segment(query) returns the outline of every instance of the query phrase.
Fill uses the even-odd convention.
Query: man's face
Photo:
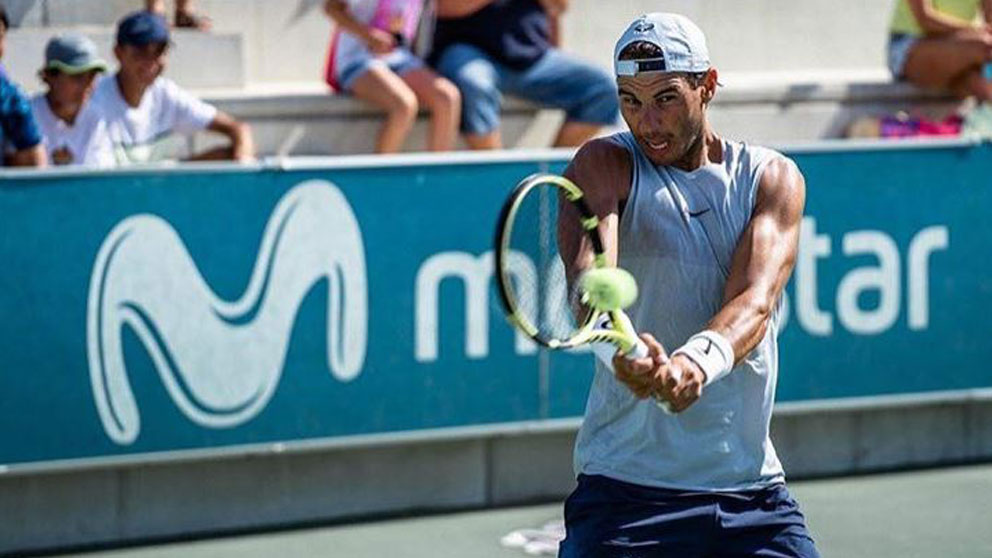
[[[691,81],[679,73],[643,73],[636,76],[622,76],[617,79],[619,93],[621,114],[647,157],[656,165],[679,165],[689,154],[690,149],[700,141],[703,131],[705,119],[705,104],[704,99],[708,98],[707,88],[710,76],[705,77],[697,88]]]
[[[69,74],[56,70],[45,70],[42,78],[49,87],[49,96],[54,103],[63,105],[76,106],[83,105],[92,93],[95,79],[98,72],[94,70],[77,74]]]
[[[4,53],[5,42],[7,31],[6,26],[0,21],[0,58],[2,58]]]
[[[168,43],[150,43],[146,45],[118,45],[115,49],[115,54],[120,64],[120,72],[125,78],[144,86],[149,86],[160,76],[166,67]]]

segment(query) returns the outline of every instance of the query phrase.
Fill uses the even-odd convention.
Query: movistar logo
[[[327,367],[336,379],[348,382],[361,372],[366,355],[368,298],[364,247],[358,221],[343,194],[327,181],[313,180],[296,185],[277,203],[265,230],[248,286],[238,301],[221,300],[204,280],[178,233],[165,220],[153,215],[135,215],[120,222],[106,237],[97,255],[90,282],[87,318],[87,347],[92,390],[101,421],[108,436],[118,444],[132,444],[140,433],[140,412],[130,385],[122,345],[124,325],[134,332],[148,352],[169,395],[184,415],[201,426],[212,428],[235,427],[253,418],[265,407],[278,385],[298,307],[316,282],[327,279]]]
[[[654,29],[655,25],[650,22],[642,20],[635,25],[634,30],[639,33],[645,33],[650,30]]]

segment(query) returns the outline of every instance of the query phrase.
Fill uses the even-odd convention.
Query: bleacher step
[[[187,30],[175,30],[172,37],[173,45],[169,55],[166,75],[184,87],[197,89],[227,87],[239,88],[246,86],[245,47],[243,38],[240,33],[226,32],[205,33]],[[36,74],[43,64],[45,45],[52,36],[69,31],[80,32],[90,37],[97,45],[102,55],[112,67],[116,67],[116,60],[113,54],[113,46],[115,42],[115,28],[108,26],[75,26],[69,27],[24,27],[8,31],[4,63],[11,78],[28,92],[44,89]]]

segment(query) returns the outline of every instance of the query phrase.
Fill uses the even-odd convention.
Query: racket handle
[[[624,356],[629,360],[639,359],[647,357],[649,353],[648,348],[644,342],[638,339],[636,343]],[[655,404],[667,414],[672,415],[676,414],[670,402],[654,395]]]
[[[650,354],[647,346],[641,339],[637,339],[636,343],[623,355],[629,360],[641,359],[646,357]]]

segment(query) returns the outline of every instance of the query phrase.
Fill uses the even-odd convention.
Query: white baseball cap
[[[631,76],[647,72],[676,72],[699,73],[710,69],[710,61],[705,36],[700,28],[688,18],[679,14],[655,12],[640,16],[629,25],[616,44],[614,52],[614,68],[617,76]],[[629,44],[642,41],[656,45],[663,53],[662,57],[634,60],[619,60],[620,54]]]

